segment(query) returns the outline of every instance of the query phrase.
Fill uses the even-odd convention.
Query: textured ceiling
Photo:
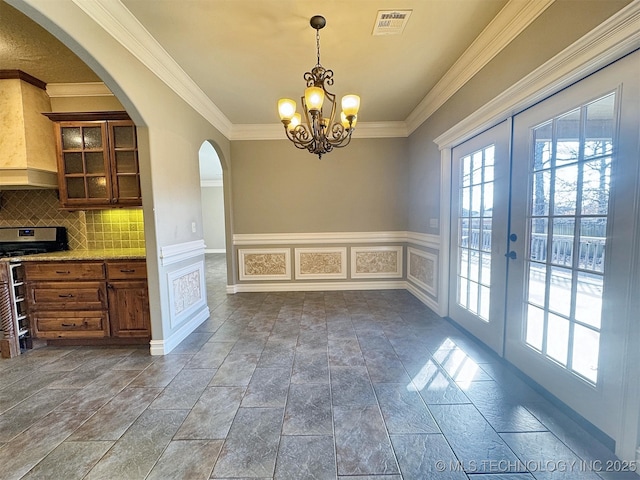
[[[325,0],[321,2],[296,0],[121,0],[123,4],[216,105],[233,124],[278,124],[276,101],[281,97],[299,98],[305,86],[302,75],[316,64],[315,32],[309,25],[309,18],[317,13],[325,16],[328,24],[321,32],[321,63],[335,72],[335,83],[331,90],[339,97],[347,93],[358,93],[362,99],[359,122],[403,121],[409,115],[502,8],[507,0]],[[95,74],[61,43],[25,16],[0,0],[0,69],[20,69],[48,83],[99,82]],[[373,36],[372,32],[378,10],[413,10],[402,36]]]

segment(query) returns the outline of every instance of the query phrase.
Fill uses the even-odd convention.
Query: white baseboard
[[[208,305],[204,305],[206,306],[201,310],[190,320],[180,328],[172,335],[168,338],[163,340],[150,340],[150,355],[165,355],[169,353],[200,325],[210,317],[210,311]]]
[[[438,303],[411,283],[409,282],[405,282],[406,290],[408,291],[424,304],[436,313],[440,312],[440,308]]]

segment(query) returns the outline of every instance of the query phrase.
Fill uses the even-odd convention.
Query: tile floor
[[[39,348],[12,360],[0,360],[0,479],[277,479],[410,480],[441,479],[499,480],[549,479],[639,479],[634,474],[599,472],[616,459],[608,449],[548,402],[495,357],[449,323],[437,317],[410,294],[402,291],[224,294],[224,259],[217,255],[207,255],[207,278],[211,317],[167,357],[150,357],[146,348]]]

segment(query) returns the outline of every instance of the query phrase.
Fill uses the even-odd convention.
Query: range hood
[[[0,70],[0,190],[39,188],[58,188],[57,177],[56,143],[53,123],[41,113],[51,112],[50,100],[45,89],[45,83],[19,70]]]

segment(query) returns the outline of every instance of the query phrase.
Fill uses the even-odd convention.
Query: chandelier
[[[325,69],[320,63],[320,38],[319,31],[327,24],[324,17],[317,15],[310,18],[310,26],[316,30],[317,63],[310,72],[306,72],[303,77],[308,85],[301,99],[301,103],[304,114],[304,123],[302,123],[302,115],[296,112],[296,103],[293,99],[283,98],[278,101],[279,115],[284,126],[287,138],[299,149],[305,149],[321,158],[323,154],[348,145],[357,122],[357,114],[361,99],[356,95],[345,95],[341,100],[342,110],[339,121],[336,120],[336,106],[335,95],[327,90],[326,85],[331,86],[334,82],[332,70]],[[330,111],[329,115],[325,117],[324,112]]]

